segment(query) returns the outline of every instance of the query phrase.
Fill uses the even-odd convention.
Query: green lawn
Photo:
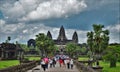
[[[12,66],[19,65],[19,60],[3,60],[5,61],[0,61],[0,69],[2,69]],[[30,60],[40,60],[40,57],[24,57],[27,58]]]
[[[104,67],[103,68],[103,71],[101,72],[120,72],[120,62],[117,62],[117,67],[113,68],[110,68],[109,65],[111,63],[108,62],[100,61],[100,66]],[[84,61],[89,59],[86,57],[80,57],[79,56],[78,61]]]
[[[7,60],[3,61],[0,61],[0,69],[6,68],[12,66],[19,65],[19,61],[17,60]]]
[[[31,61],[34,60],[40,60],[42,58],[38,57],[24,57]]]
[[[103,72],[120,72],[120,62],[117,62],[117,67],[113,68],[110,68],[109,65],[111,63],[107,62],[100,61],[100,66],[104,67],[103,68]]]
[[[90,58],[86,57],[80,57],[79,56],[78,61],[86,61]]]

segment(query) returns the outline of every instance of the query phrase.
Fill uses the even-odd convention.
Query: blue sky
[[[62,25],[64,26],[67,38],[70,39],[71,39],[74,31],[77,31],[79,38],[79,43],[85,43],[87,39],[86,34],[88,32],[93,30],[92,27],[93,24],[103,24],[105,27],[106,30],[107,28],[110,32],[110,43],[120,43],[120,16],[119,11],[120,1],[118,0],[0,0],[0,43],[5,41],[7,38],[7,36],[11,36],[12,40],[10,41],[13,42],[17,41],[21,43],[26,43],[28,39],[33,38],[35,38],[35,35],[39,33],[44,33],[46,34],[48,30],[52,33],[53,38],[55,39],[58,37],[59,29],[61,26]]]

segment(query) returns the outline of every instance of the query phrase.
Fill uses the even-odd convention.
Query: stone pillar
[[[15,52],[14,55],[15,58],[17,58],[17,52]]]
[[[1,57],[2,58],[4,58],[4,52],[2,50]]]
[[[5,52],[5,58],[8,58],[8,52]]]

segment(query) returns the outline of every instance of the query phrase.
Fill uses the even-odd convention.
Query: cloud
[[[110,32],[110,43],[116,43],[114,42],[120,43],[120,24],[114,24],[116,25],[107,26],[106,29],[108,29]]]
[[[22,20],[39,20],[43,19],[56,18],[65,17],[69,15],[70,14],[74,14],[80,12],[85,8],[88,6],[83,2],[85,1],[73,0],[48,0],[48,1],[40,3],[36,9],[37,10],[34,10],[29,13],[24,17],[23,16]]]
[[[27,42],[27,40],[31,38],[35,38],[35,35],[39,33],[47,33],[48,30],[50,30],[52,34],[54,39],[56,39],[58,35],[60,27],[59,29],[58,26],[62,25],[67,26],[68,29],[65,29],[67,38],[70,39],[72,38],[73,33],[76,29],[74,28],[81,29],[87,28],[87,30],[90,29],[88,24],[90,24],[91,22],[88,21],[93,21],[92,23],[94,23],[99,20],[101,23],[101,20],[97,19],[99,16],[100,15],[100,17],[104,15],[105,12],[106,17],[110,17],[108,18],[102,18],[102,23],[111,21],[105,25],[107,25],[107,27],[106,28],[110,30],[110,42],[119,42],[120,44],[119,33],[120,25],[118,24],[109,26],[107,24],[111,25],[109,24],[115,19],[110,20],[109,18],[115,18],[113,17],[116,13],[117,10],[118,12],[117,6],[120,0],[0,0],[0,11],[3,16],[1,20],[0,21],[0,40],[3,41],[8,37],[6,36],[10,36],[14,39],[12,40],[15,41],[17,40],[21,42]],[[77,30],[77,31],[79,38],[79,42],[81,43],[86,42],[87,38],[86,35],[87,31],[81,30]],[[93,10],[98,8],[98,12],[97,13]],[[84,21],[88,23],[82,23],[82,18],[83,20]],[[71,29],[70,30],[71,26],[73,26],[73,29]],[[114,14],[114,15],[110,12],[111,10]],[[84,12],[88,12],[90,14],[88,14]],[[67,25],[67,24],[71,24],[70,26]],[[101,12],[107,10],[103,13]],[[88,20],[86,16],[90,17],[88,18]],[[65,19],[62,18],[66,17],[65,18]],[[80,16],[81,18],[81,19],[79,18]],[[101,13],[99,14],[100,11]],[[74,15],[77,14],[79,15]],[[110,10],[109,12],[109,8]],[[106,13],[107,11],[107,15]],[[71,15],[71,19],[70,17]],[[94,17],[95,15],[95,19]],[[114,22],[113,24],[115,24]],[[76,27],[75,25],[76,23]],[[48,20],[49,19],[51,20]],[[31,22],[32,21],[34,22]],[[88,25],[85,25],[86,24]],[[50,26],[47,26],[48,25]],[[53,26],[55,27],[52,27]]]
[[[35,39],[35,35],[37,35],[39,33],[43,33],[47,34],[48,31],[50,31],[52,35],[53,39],[57,39],[57,38],[59,34],[60,27],[55,27],[45,26],[43,23],[39,24],[24,24],[20,23],[16,24],[5,24],[7,23],[3,20],[0,20],[0,30],[1,36],[0,34],[2,41],[2,42],[6,40],[5,39],[8,37],[6,36],[11,36],[12,40],[12,42],[19,41],[17,42],[25,43],[30,39],[32,38]],[[120,34],[119,36],[120,30],[120,24],[117,24],[115,25],[108,26],[104,29],[108,29],[110,32],[110,43],[114,43],[115,42],[120,43],[120,38],[119,40]],[[79,43],[86,43],[87,39],[87,36],[86,35],[88,31],[81,30],[71,29],[66,29],[65,27],[65,32],[68,39],[72,39],[72,38],[74,31],[76,31],[78,35]]]
[[[22,29],[25,25],[21,23],[15,24],[5,24],[7,23],[3,20],[0,20],[0,32],[3,33],[7,34],[11,34],[17,31],[18,30]]]
[[[50,31],[52,35],[53,39],[57,39],[57,38],[59,34],[60,26],[59,28],[57,27],[52,27],[46,26],[43,24],[42,23],[38,25],[39,24],[28,24],[30,25],[26,24],[19,23],[17,24],[6,24],[4,20],[0,20],[1,24],[0,22],[0,28],[1,36],[0,34],[3,43],[3,41],[5,41],[8,36],[11,36],[12,40],[11,42],[13,42],[17,41],[22,43],[26,43],[28,40],[32,38],[35,39],[35,36],[40,33],[45,33],[46,35],[48,31]],[[88,31],[77,30],[78,35],[79,39],[79,43],[82,43],[86,42],[86,32]],[[65,28],[66,35],[68,39],[72,39],[73,34],[75,30],[76,29],[67,29]]]
[[[18,0],[20,1],[9,2],[9,1],[4,3],[4,1],[0,8],[4,14],[5,18],[7,17],[8,19],[12,19],[10,20],[8,21],[12,21],[11,20],[17,21],[29,21],[34,20],[32,21],[37,20],[46,19],[53,18],[68,17],[69,15],[78,13],[84,10],[87,6],[84,1],[85,0],[43,0],[45,1],[41,0]]]

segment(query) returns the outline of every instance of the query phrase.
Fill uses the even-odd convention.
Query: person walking
[[[70,60],[70,66],[72,70],[73,68],[73,59]]]
[[[70,59],[68,59],[66,60],[67,66],[67,68],[70,69]]]
[[[46,70],[46,65],[44,60],[42,59],[41,63],[41,67],[42,67],[45,72]]]
[[[60,57],[59,60],[60,68],[63,64],[63,61]]]
[[[49,59],[50,68],[52,68],[53,62],[53,60],[51,59]]]
[[[55,67],[56,63],[56,61],[54,57],[52,61],[53,61],[53,67]]]

